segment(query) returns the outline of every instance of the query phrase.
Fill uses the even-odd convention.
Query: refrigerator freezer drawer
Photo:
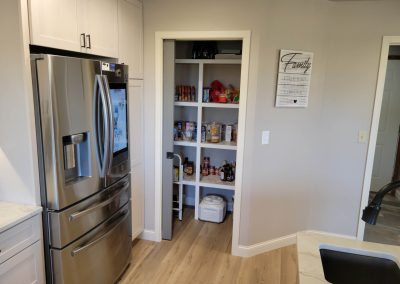
[[[131,256],[131,231],[130,202],[108,220],[78,240],[61,250],[51,249],[51,255],[53,271],[54,283],[58,284],[63,283],[88,283],[105,284],[114,283],[120,276],[129,263]]]
[[[131,196],[130,179],[130,174],[124,178],[108,188],[97,194],[67,209],[60,212],[49,212],[50,234],[50,245],[54,248],[60,249],[77,239],[107,219],[129,201]]]

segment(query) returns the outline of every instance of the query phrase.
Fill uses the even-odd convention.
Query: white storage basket
[[[204,197],[200,203],[199,208],[199,218],[200,220],[212,222],[219,223],[223,222],[224,219],[226,214],[226,203],[224,199],[222,197],[214,195],[210,195],[205,197]]]

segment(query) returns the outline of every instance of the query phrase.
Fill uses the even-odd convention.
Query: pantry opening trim
[[[163,120],[163,40],[242,40],[242,46],[241,74],[240,81],[240,101],[238,125],[237,155],[236,160],[235,198],[233,214],[232,249],[232,255],[240,255],[244,252],[240,248],[239,244],[240,230],[240,220],[242,183],[243,161],[245,142],[246,110],[250,53],[250,49],[251,31],[164,31],[155,33],[155,135],[155,229],[156,241],[161,241],[162,215],[162,166],[163,152],[162,154]]]

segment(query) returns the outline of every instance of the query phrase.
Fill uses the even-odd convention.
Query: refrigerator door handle
[[[120,195],[122,191],[126,190],[129,186],[130,185],[129,182],[125,182],[122,188],[117,191],[119,192],[116,193],[108,199],[104,201],[90,207],[81,211],[76,212],[71,214],[69,217],[69,221],[71,222],[80,217],[88,214],[102,207],[104,207],[115,201],[115,198],[119,196]]]
[[[72,257],[73,257],[96,244],[109,235],[123,222],[128,215],[128,210],[124,210],[117,218],[114,225],[113,224],[111,228],[106,228],[105,231],[107,231],[98,238],[84,245],[74,249],[71,253]]]
[[[106,162],[105,174],[108,174],[109,170],[111,169],[113,153],[114,145],[114,117],[113,108],[108,79],[106,75],[102,75],[106,99],[107,100],[109,120],[109,128],[108,133],[109,137],[108,142],[108,153],[107,157]],[[107,147],[107,143],[105,146]]]
[[[105,177],[107,168],[107,158],[109,154],[109,124],[108,105],[106,99],[105,91],[102,82],[101,75],[95,75],[94,89],[93,106],[93,113],[94,133],[94,140],[96,151],[96,158],[97,162],[100,172],[100,177],[103,178]],[[100,111],[99,107],[100,105],[99,96],[101,100],[101,111],[103,119],[101,119],[100,115]],[[100,128],[104,131],[104,142],[101,136],[100,138],[101,133]],[[102,122],[102,125],[99,123]]]

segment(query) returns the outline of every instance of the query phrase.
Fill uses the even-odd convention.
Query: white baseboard
[[[280,248],[291,245],[296,244],[297,240],[297,234],[293,234],[289,235],[278,238],[263,242],[248,246],[239,245],[236,251],[232,253],[238,256],[245,257],[249,257],[253,256]]]
[[[139,236],[140,239],[152,241],[158,242],[157,236],[155,231],[153,230],[144,230]]]
[[[306,230],[301,232],[312,233],[320,234],[324,235],[336,237],[350,239],[355,240],[358,238],[355,236],[348,235],[333,233],[323,231],[313,230]]]

